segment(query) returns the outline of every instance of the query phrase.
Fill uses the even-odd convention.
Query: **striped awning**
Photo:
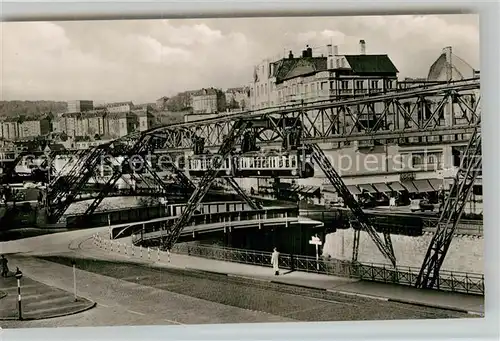
[[[375,183],[373,185],[377,191],[383,193],[388,193],[393,191],[384,183]]]
[[[405,189],[410,193],[417,193],[419,192],[417,188],[414,185],[412,181],[403,181],[402,184]]]
[[[369,193],[377,193],[377,191],[374,187],[369,184],[361,184],[357,186],[363,191],[365,191]]]
[[[392,190],[397,192],[404,191],[405,191],[405,188],[400,184],[402,183],[396,182],[391,182],[393,183],[388,183],[388,187],[392,189]]]
[[[434,190],[433,188],[427,180],[421,179],[423,180],[414,180],[413,183],[417,189],[419,193],[425,193],[434,192]]]
[[[356,186],[352,185],[347,185],[348,190],[354,195],[358,195],[362,193],[361,192]]]
[[[436,191],[437,191],[441,188],[439,187],[443,187],[443,180],[441,179],[430,179],[427,181],[429,181],[431,185],[434,189]]]

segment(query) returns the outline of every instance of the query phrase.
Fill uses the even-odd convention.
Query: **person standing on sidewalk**
[[[8,267],[8,261],[5,257],[4,255],[1,255],[0,261],[1,269],[2,269],[1,276],[4,277],[8,277],[9,270]]]
[[[271,259],[271,263],[275,272],[276,277],[278,274],[279,276],[279,254],[276,247],[275,247],[272,254]]]

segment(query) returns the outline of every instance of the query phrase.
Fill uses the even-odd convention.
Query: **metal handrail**
[[[372,263],[368,264],[335,259],[323,258],[317,261],[314,257],[286,254],[281,253],[279,259],[279,268],[352,278],[371,281],[409,286],[414,286],[420,268],[399,266],[395,268],[385,264]],[[271,267],[271,252],[240,249],[195,244],[191,242],[175,244],[171,250],[166,252],[148,247],[137,246],[142,240],[141,236],[133,236],[132,245],[127,245],[116,240],[110,240],[95,234],[93,238],[94,244],[105,251],[123,253],[132,257],[148,258],[150,260],[159,262],[167,256],[170,263],[170,251],[174,253],[217,260],[262,266]],[[484,274],[447,271],[441,271],[439,280],[435,288],[439,290],[480,295],[484,295]]]
[[[378,263],[355,263],[343,260],[323,258],[318,261],[313,257],[281,253],[279,259],[280,267],[285,269],[354,278],[372,281],[410,286],[414,286],[419,268],[408,266],[398,266],[394,268],[390,265]],[[201,245],[189,243],[175,244],[171,252],[219,260],[270,267],[271,252],[237,249],[224,247]],[[455,271],[443,271],[440,274],[438,289],[442,290],[472,294],[484,295],[484,274]]]

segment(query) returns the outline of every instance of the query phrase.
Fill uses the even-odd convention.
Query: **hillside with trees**
[[[168,99],[165,105],[166,110],[172,112],[174,112],[187,111],[191,109],[191,95],[196,91],[185,91],[187,92],[182,92]]]
[[[20,116],[35,117],[41,117],[50,112],[54,114],[59,113],[65,112],[67,109],[67,102],[45,101],[0,101],[0,117],[16,117]]]

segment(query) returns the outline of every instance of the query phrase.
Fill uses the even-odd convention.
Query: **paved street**
[[[96,308],[78,315],[42,321],[18,322],[10,321],[3,326],[7,328],[24,327],[61,326],[181,324],[215,323],[258,322],[314,321],[363,320],[468,317],[464,314],[448,311],[345,295],[329,292],[246,279],[237,278],[182,269],[155,269],[142,265],[77,258],[79,293],[83,296],[92,297],[99,304]],[[71,254],[70,257],[60,256],[49,256],[42,259],[17,257],[12,261],[18,263],[40,275],[44,272],[53,274],[50,280],[54,285],[63,286],[71,285],[71,278],[67,278],[71,272]]]

